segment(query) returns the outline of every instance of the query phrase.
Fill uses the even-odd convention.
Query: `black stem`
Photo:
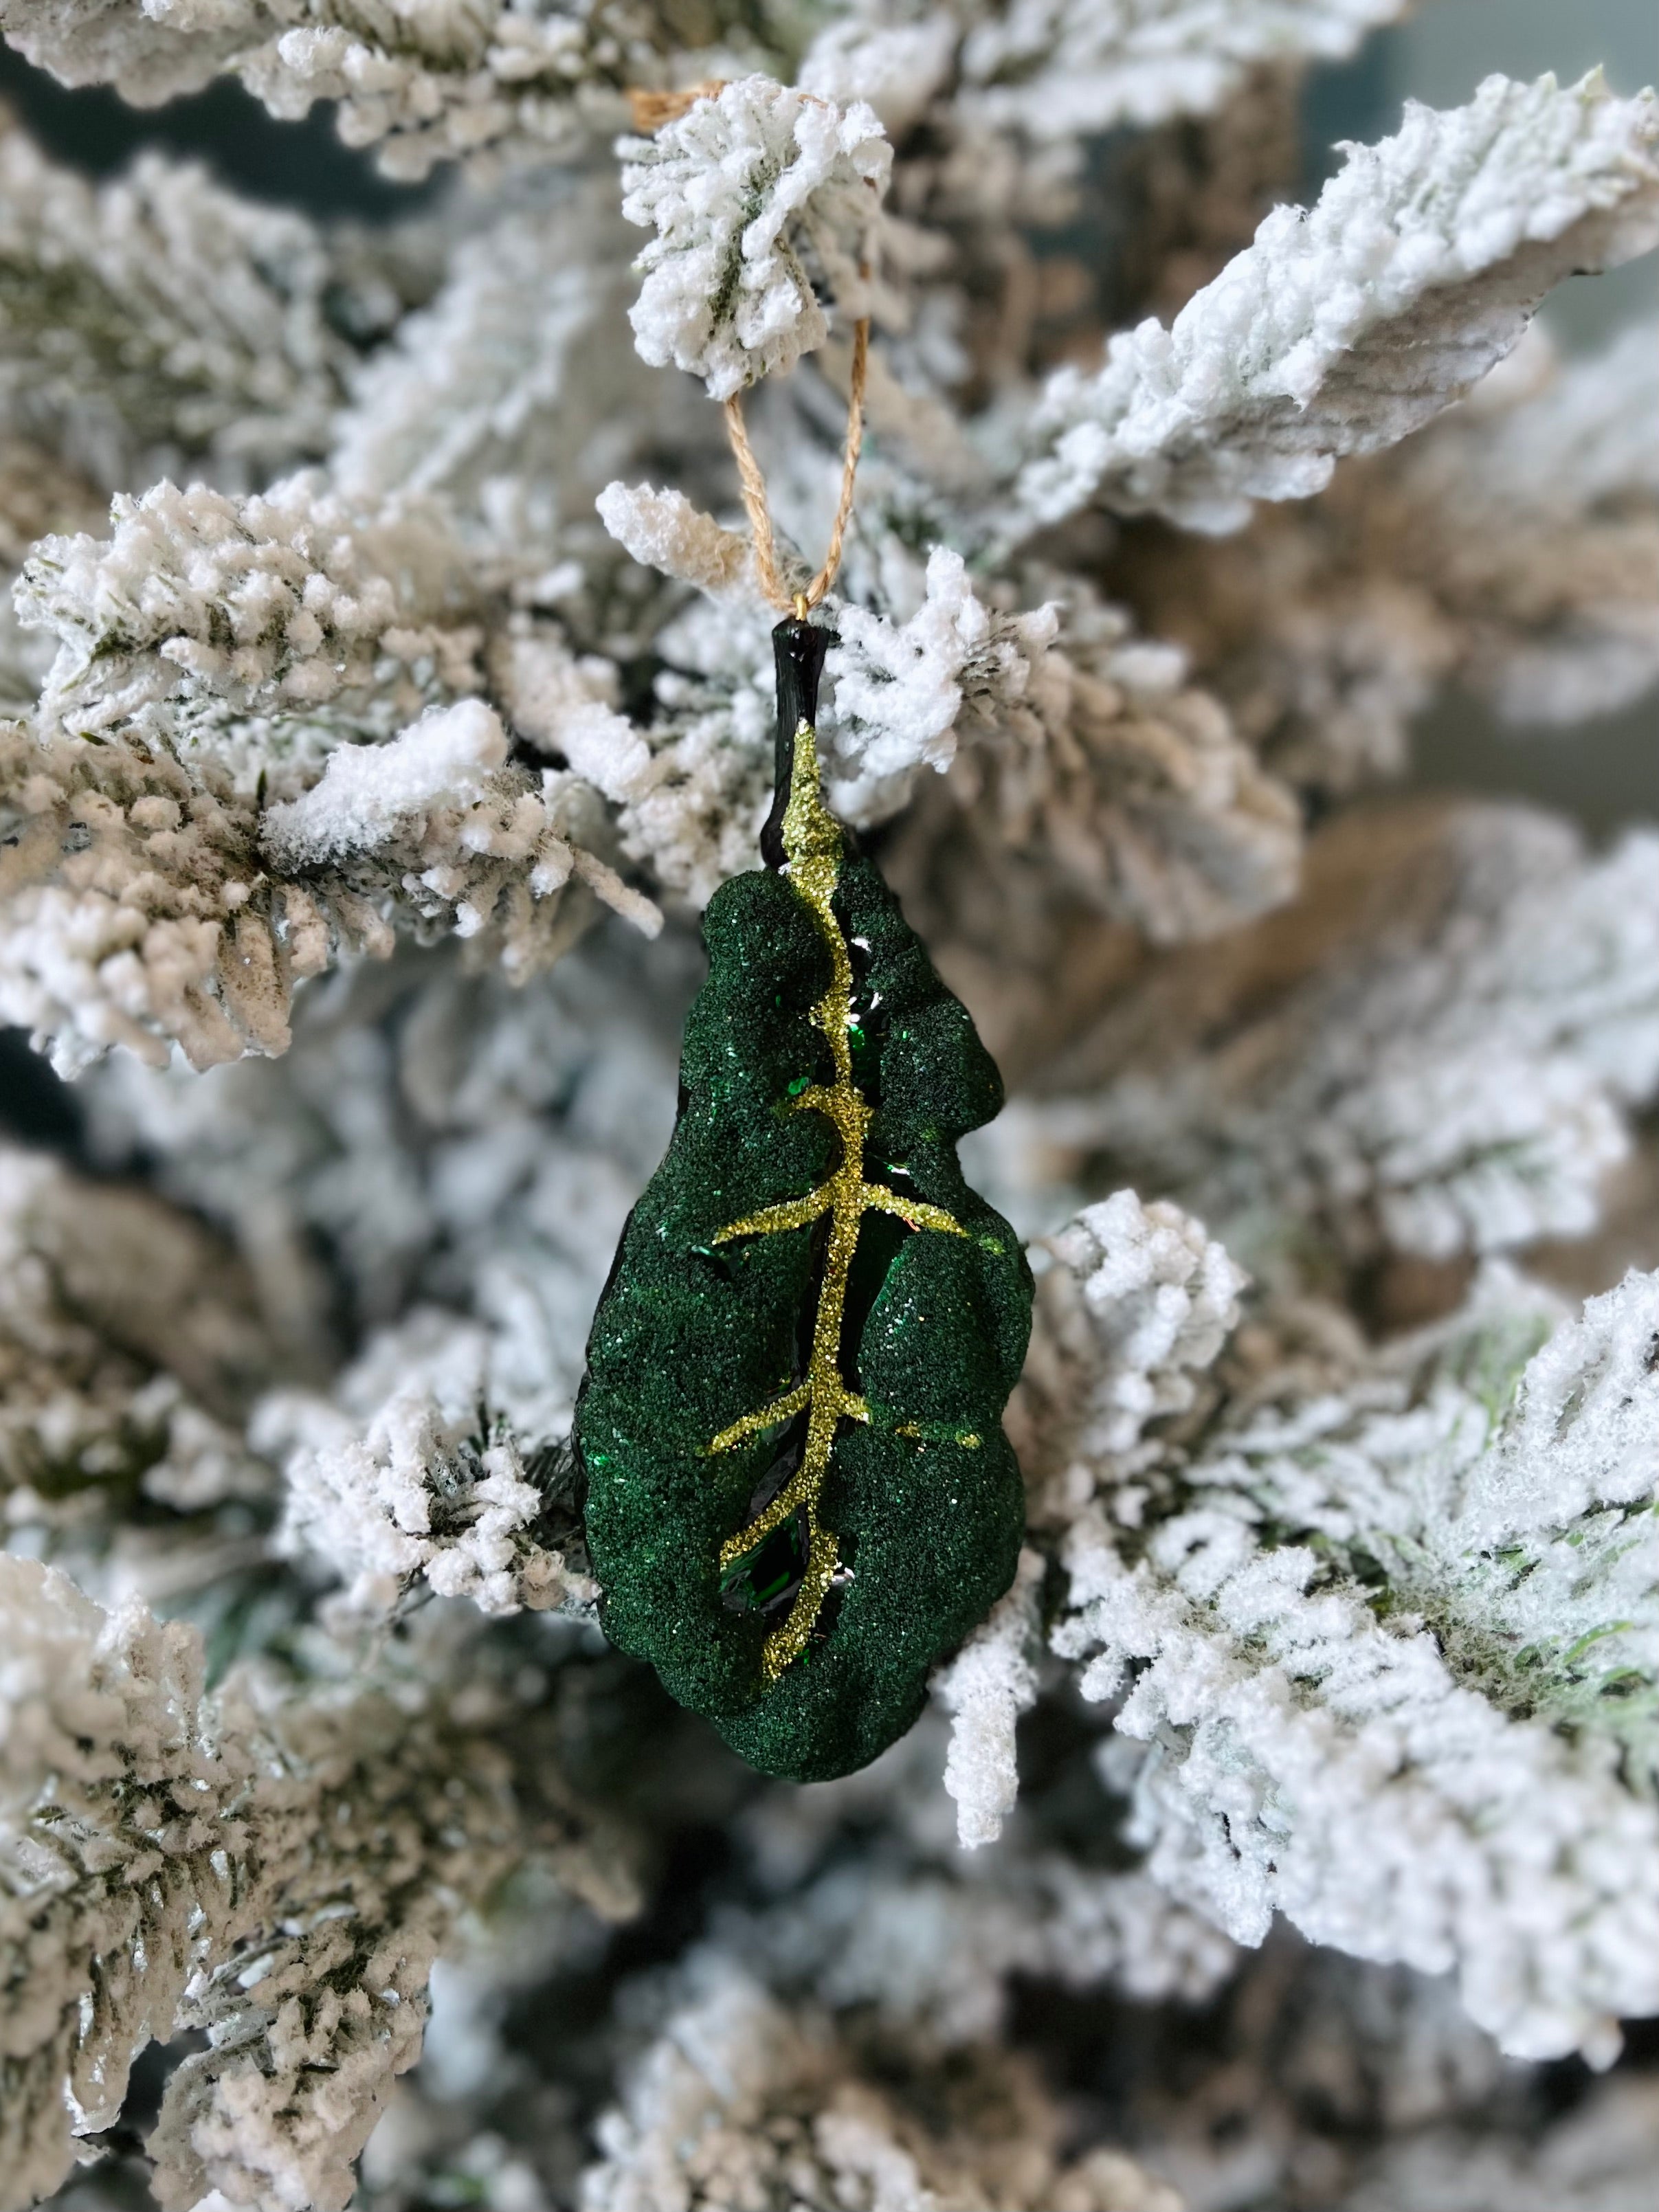
[[[816,729],[818,690],[825,655],[835,640],[833,632],[792,617],[780,623],[772,631],[776,672],[777,712],[775,793],[772,806],[760,835],[761,854],[767,867],[778,871],[784,866],[783,827],[793,773],[795,734],[803,723]]]

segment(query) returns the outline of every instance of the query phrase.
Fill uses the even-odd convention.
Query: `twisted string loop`
[[[724,402],[726,422],[750,527],[757,583],[763,597],[775,608],[802,618],[826,596],[838,572],[851,512],[861,444],[868,354],[869,318],[856,321],[840,491],[824,563],[803,591],[787,586],[778,568],[775,540],[763,475],[748,438],[738,394]],[[700,99],[717,97],[728,81],[711,78],[692,87],[670,92],[629,88],[627,94],[635,128],[650,135],[684,115]],[[812,94],[800,95],[816,106],[829,105]]]
[[[779,570],[775,536],[763,476],[748,438],[738,394],[723,403],[726,428],[738,471],[744,508],[750,525],[757,584],[769,604],[784,611],[793,610],[799,619],[824,598],[838,573],[852,507],[863,431],[863,410],[868,356],[869,319],[861,317],[854,326],[853,358],[840,492],[824,562],[810,583],[799,592],[787,586]]]

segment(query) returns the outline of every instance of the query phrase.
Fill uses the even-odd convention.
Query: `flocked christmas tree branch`
[[[1531,319],[1553,285],[1656,240],[1653,95],[1497,77],[1346,154],[1308,208],[1297,143],[1304,73],[1405,12],[1394,0],[955,0],[892,8],[361,7],[0,3],[0,32],[40,66],[150,104],[231,74],[283,118],[322,100],[392,176],[465,168],[454,191],[374,231],[252,204],[161,153],[93,186],[9,123],[0,141],[0,1006],[73,1087],[17,1086],[76,1157],[9,1142],[0,1172],[0,2196],[125,2204],[659,2211],[765,2202],[1107,2212],[1243,2202],[1604,2208],[1648,2185],[1659,2114],[1642,2037],[1601,2085],[1541,2060],[1616,2061],[1624,2020],[1656,2012],[1654,1343],[1659,1254],[1654,838],[1638,823],[1598,842],[1540,809],[1374,789],[1405,774],[1422,708],[1473,692],[1543,746],[1647,696],[1659,666],[1650,331],[1572,355]],[[819,705],[777,718],[772,628],[805,611],[826,660]]]

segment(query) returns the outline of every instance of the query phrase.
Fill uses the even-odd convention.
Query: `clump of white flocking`
[[[711,397],[723,401],[766,374],[786,371],[828,337],[827,306],[851,319],[868,312],[870,269],[892,154],[874,111],[862,100],[843,106],[756,76],[729,82],[649,139],[622,139],[623,215],[656,234],[638,258],[646,280],[631,313],[637,351],[651,366],[673,365],[703,378]]]
[[[951,549],[939,545],[929,554],[923,603],[906,623],[896,623],[855,605],[842,611],[831,671],[836,679],[838,715],[846,730],[842,744],[866,775],[899,775],[925,763],[943,770],[956,755],[957,719],[967,703],[994,720],[1030,690],[1032,672],[1058,631],[1057,611],[1048,607],[1012,618],[996,616],[975,594],[963,558]]]

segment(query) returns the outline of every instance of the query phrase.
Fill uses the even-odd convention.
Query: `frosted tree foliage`
[[[1129,512],[1156,512],[1204,531],[1237,527],[1251,498],[1300,498],[1324,488],[1339,458],[1394,444],[1464,392],[1514,344],[1538,298],[1562,275],[1587,266],[1613,266],[1659,240],[1659,118],[1651,95],[1621,102],[1593,78],[1565,91],[1547,78],[1529,88],[1492,77],[1467,109],[1443,117],[1413,103],[1399,137],[1353,154],[1311,210],[1275,210],[1247,251],[1186,306],[1168,331],[1152,322],[1114,341],[1097,377],[1064,373],[1050,384],[1035,428],[1051,448],[1026,465],[1021,490],[1039,517],[1052,521],[1091,497]]]
[[[9,274],[0,325],[0,409],[9,427],[38,438],[108,493],[212,459],[222,474],[260,476],[294,456],[323,452],[356,350],[330,287],[350,285],[324,238],[302,217],[249,204],[212,185],[204,171],[147,154],[128,174],[97,190],[47,160],[9,118],[0,134],[0,263]]]
[[[1054,1633],[1060,1650],[1088,1659],[1084,1695],[1123,1698],[1114,1723],[1121,1735],[1159,1746],[1134,1774],[1130,1822],[1176,1890],[1205,1899],[1237,1938],[1259,1941],[1277,1908],[1316,1939],[1435,1973],[1455,1967],[1469,2012],[1510,2050],[1541,2057],[1576,2045],[1604,2058],[1616,2045],[1616,2018],[1651,2009],[1648,1949],[1612,1934],[1649,1923],[1656,1908],[1637,1869],[1650,1863],[1653,1806],[1629,1796],[1619,1776],[1650,1769],[1642,1658],[1656,1583],[1643,1529],[1652,1519],[1651,1357],[1659,1285],[1633,1273],[1514,1370],[1549,1318],[1539,1295],[1499,1276],[1482,1284],[1463,1312],[1362,1370],[1340,1413],[1334,1395],[1270,1406],[1233,1426],[1224,1408],[1189,1461],[1083,1509],[1066,1540],[1071,1612]],[[1387,1580],[1386,1609],[1367,1587],[1376,1563]]]
[[[1438,109],[1392,95],[1333,150],[1310,120],[1387,76],[1404,0],[0,0],[20,86],[0,149],[0,2212],[1638,2212],[1659,2147],[1659,831],[1637,816],[1591,830],[1505,789],[1589,787],[1592,718],[1650,714],[1659,671],[1659,485],[1650,319],[1577,346],[1547,295],[1659,245],[1659,109],[1638,83],[1486,78]],[[805,1789],[763,1782],[607,1641],[573,1431],[589,1329],[621,1232],[668,1141],[703,908],[757,856],[774,781],[773,624],[824,561],[855,374],[863,396],[856,502],[816,621],[830,631],[818,737],[827,790],[1000,1064],[1009,1102],[963,1162],[1028,1243],[1036,1319],[1007,1419],[1028,1504],[1014,1583],[936,1674],[918,1724],[866,1770]],[[385,219],[255,201],[156,144],[96,179],[36,141],[36,71],[75,88],[149,109],[214,84],[286,125],[325,101]],[[727,430],[738,407],[766,491],[775,569],[757,550]],[[1494,768],[1480,796],[1433,748],[1464,722]]]
[[[826,292],[849,319],[866,312],[879,201],[890,172],[891,152],[874,112],[862,101],[844,109],[755,76],[728,84],[650,138],[622,146],[624,216],[656,232],[637,261],[645,279],[629,317],[642,359],[702,376],[711,397],[726,399],[760,376],[785,372],[828,336],[820,294]]]
[[[1262,0],[1262,4],[1219,11],[1194,0],[1109,0],[1097,8],[1066,0],[1017,0],[1012,7],[983,10],[965,43],[962,61],[975,106],[999,121],[1013,122],[1040,137],[1062,137],[1103,130],[1121,122],[1154,123],[1176,113],[1207,111],[1235,90],[1251,65],[1301,55],[1337,58],[1352,52],[1368,29],[1401,12],[1391,0]]]

